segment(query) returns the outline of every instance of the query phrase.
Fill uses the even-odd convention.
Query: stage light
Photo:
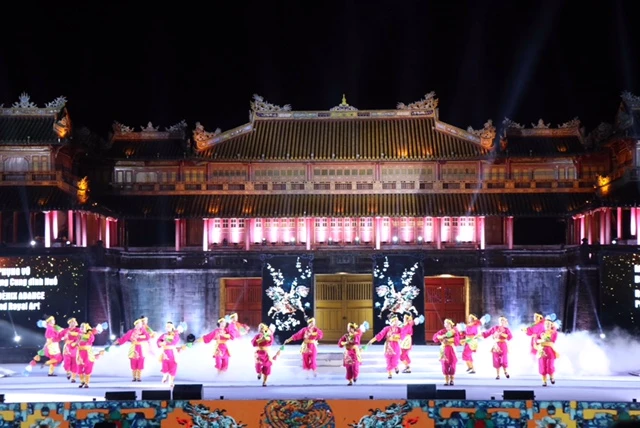
[[[66,245],[69,246],[71,245],[71,242],[70,241],[66,241]]]
[[[601,339],[605,339],[606,337],[607,336],[603,333],[601,333],[600,336]]]
[[[36,241],[35,240],[31,240],[30,243],[30,244],[32,247],[36,245]]]
[[[398,237],[396,236],[395,235],[392,239],[393,243],[396,244],[397,244],[398,240]]]
[[[20,336],[16,334],[14,337],[14,342],[19,343],[21,339],[21,337]]]
[[[420,242],[420,245],[423,241],[423,237],[422,236],[418,236],[417,240],[419,244]]]
[[[611,242],[612,245],[617,245],[618,242],[617,239],[613,239]]]
[[[110,336],[110,340],[112,341],[116,340],[116,335],[112,334]]]

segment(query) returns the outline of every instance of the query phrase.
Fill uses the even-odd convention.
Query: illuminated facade
[[[332,300],[365,302],[362,307],[331,309],[332,324],[372,311],[371,255],[381,253],[425,255],[425,310],[437,315],[425,325],[427,334],[437,328],[443,315],[461,319],[469,312],[506,310],[514,284],[501,282],[518,267],[539,268],[543,307],[557,304],[560,291],[543,288],[566,274],[566,293],[584,283],[597,284],[597,270],[582,270],[579,277],[568,271],[579,244],[640,244],[637,182],[640,176],[640,101],[632,94],[624,94],[614,126],[604,125],[587,134],[577,119],[553,126],[540,120],[526,127],[505,118],[498,130],[490,119],[479,129],[462,129],[440,121],[436,95],[430,92],[422,100],[387,110],[359,110],[343,100],[337,107],[321,111],[295,111],[289,106],[275,106],[256,96],[252,102],[249,123],[230,130],[208,132],[200,122],[191,129],[185,121],[163,129],[150,123],[137,130],[116,122],[105,144],[88,144],[87,132],[73,129],[62,97],[40,109],[25,94],[12,107],[0,109],[1,233],[6,246],[27,246],[33,240],[45,247],[66,246],[88,247],[99,241],[115,255],[109,267],[143,269],[187,267],[212,272],[220,312],[245,311],[245,318],[260,321],[260,256],[265,253],[311,253],[315,255],[315,309],[332,308]],[[551,246],[520,245],[517,229],[538,227],[535,219],[556,219],[565,238]],[[318,315],[319,322],[329,323],[328,315]],[[135,272],[121,281],[135,281]],[[525,286],[532,281],[517,279]]]

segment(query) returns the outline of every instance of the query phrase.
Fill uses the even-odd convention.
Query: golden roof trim
[[[31,101],[30,97],[25,91],[19,96],[19,100],[10,107],[3,107],[3,104],[0,104],[0,116],[56,116],[59,112],[66,104],[67,100],[63,95],[50,102],[46,103],[44,107],[39,107]]]

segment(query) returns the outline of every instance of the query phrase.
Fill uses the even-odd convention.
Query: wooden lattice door
[[[425,277],[425,335],[427,342],[431,341],[434,334],[443,327],[443,323],[445,319],[451,319],[454,323],[465,322],[467,314],[467,294],[466,279],[462,277]]]

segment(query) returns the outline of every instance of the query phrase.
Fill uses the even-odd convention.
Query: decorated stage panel
[[[286,400],[256,401],[223,401],[133,401],[111,402],[101,401],[81,403],[14,403],[0,404],[0,427],[36,427],[63,428],[67,427],[90,428],[101,422],[111,422],[124,427],[227,427],[271,427],[275,428],[306,427],[320,428],[339,427],[363,428],[368,427],[429,427],[444,426],[467,427],[548,427],[608,427],[619,421],[640,420],[640,405],[636,403],[612,403],[561,401],[548,402],[528,401],[479,401],[419,400],[397,401],[369,400]]]

